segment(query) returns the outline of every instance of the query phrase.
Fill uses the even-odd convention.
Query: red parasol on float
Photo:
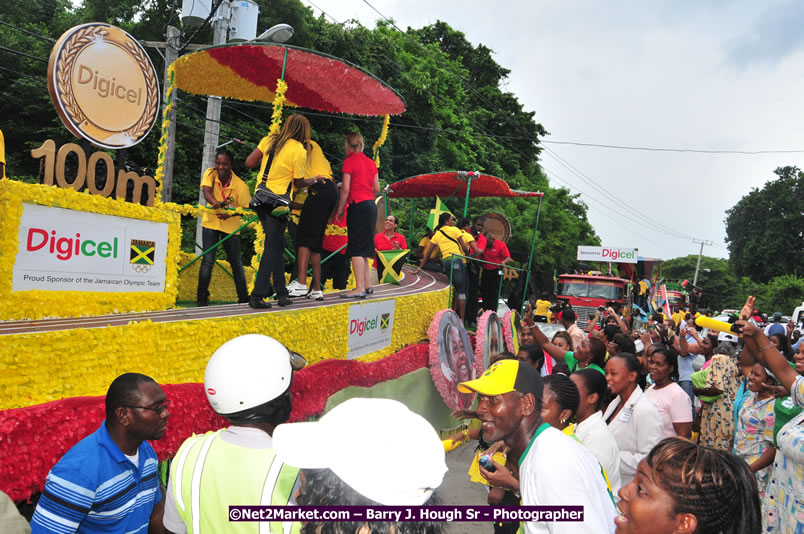
[[[281,78],[287,83],[286,105],[336,113],[345,113],[368,116],[397,115],[406,111],[405,101],[395,90],[368,72],[344,60],[311,50],[272,43],[237,43],[204,48],[181,57],[174,63],[176,87],[193,94],[212,95],[239,100],[273,102],[276,95],[276,81]]]
[[[519,191],[511,189],[505,181],[497,177],[476,172],[453,171],[424,174],[406,178],[389,185],[387,189],[387,196],[391,198],[409,198],[463,196],[467,194],[467,187],[469,187],[469,197],[538,197],[543,193]]]

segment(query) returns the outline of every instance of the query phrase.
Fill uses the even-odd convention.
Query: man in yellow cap
[[[553,534],[614,532],[615,505],[599,463],[580,443],[543,421],[541,414],[544,383],[538,370],[526,363],[515,360],[503,360],[492,365],[480,378],[458,384],[458,390],[462,392],[476,392],[479,397],[477,413],[482,423],[483,439],[488,442],[504,441],[510,449],[509,460],[519,464],[519,488],[511,488],[520,491],[523,506],[584,506],[583,522],[532,522],[524,523],[527,534]],[[506,467],[492,461],[497,471],[491,472],[481,468],[481,474],[493,483],[512,479]]]

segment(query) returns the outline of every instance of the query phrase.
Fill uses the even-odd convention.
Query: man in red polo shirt
[[[502,266],[511,260],[510,253],[506,245],[503,241],[495,239],[491,232],[485,232],[486,243],[482,259],[488,262],[496,263],[501,265],[494,265],[487,263],[482,263],[482,269],[480,288],[482,299],[482,306],[484,310],[491,310],[496,311],[498,307],[498,300],[499,286],[502,273]]]

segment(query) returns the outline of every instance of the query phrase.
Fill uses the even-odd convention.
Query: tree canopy
[[[767,182],[762,189],[753,189],[734,206],[726,212],[726,233],[731,262],[736,273],[760,282],[768,282],[771,278],[787,274],[799,274],[801,245],[804,241],[804,173],[796,167],[778,167],[774,172],[778,178]]]

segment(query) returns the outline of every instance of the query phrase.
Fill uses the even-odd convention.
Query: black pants
[[[338,253],[325,262],[321,263],[321,282],[322,288],[328,279],[332,278],[333,282],[332,288],[341,290],[346,289],[348,277],[350,273],[350,263],[348,258],[343,254]],[[332,253],[324,250],[322,253],[322,260]]]
[[[496,312],[498,308],[498,299],[500,279],[500,275],[498,270],[496,268],[492,270],[482,269],[480,288],[482,299],[482,306],[484,310],[491,310]]]
[[[221,245],[225,251],[232,270],[238,301],[243,302],[248,301],[248,293],[244,271],[241,258],[240,239],[239,235],[234,235]],[[209,296],[208,290],[215,262],[215,258],[217,249],[210,251],[202,258],[199,273],[197,292],[197,299],[202,300],[207,300]],[[202,246],[205,251],[229,234],[202,226]]]
[[[264,250],[260,260],[259,266],[253,291],[250,297],[263,299],[269,296],[268,292],[272,281],[275,294],[279,297],[288,295],[285,281],[284,258],[284,250],[285,246],[284,233],[288,223],[286,219],[281,220],[271,216],[269,212],[261,211],[259,216],[265,235]]]

